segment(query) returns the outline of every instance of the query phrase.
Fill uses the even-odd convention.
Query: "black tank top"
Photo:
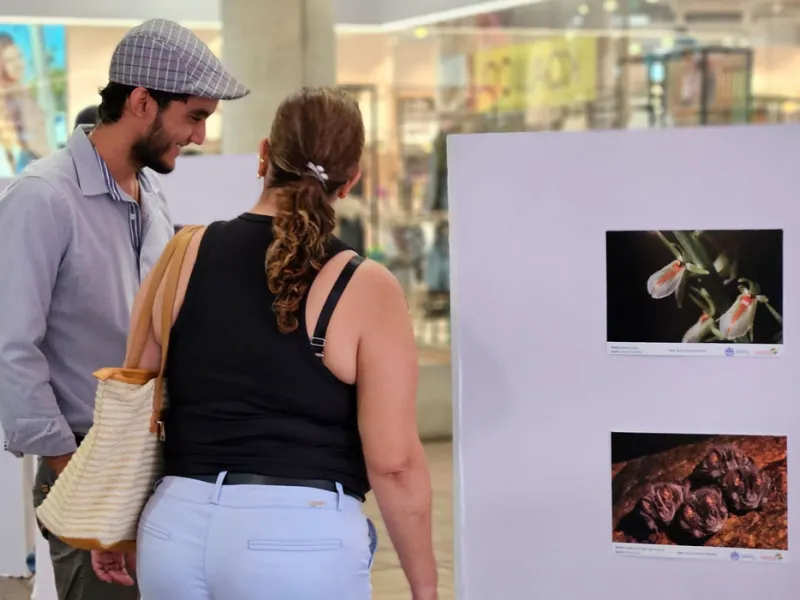
[[[355,386],[344,384],[325,367],[309,339],[305,319],[305,298],[298,314],[299,327],[291,334],[280,333],[272,306],[275,297],[268,289],[265,271],[265,254],[273,239],[271,217],[246,213],[231,221],[211,223],[204,234],[182,307],[172,330],[166,373],[169,407],[165,415],[165,454],[167,475],[184,476],[216,474],[222,471],[301,479],[325,479],[339,482],[349,491],[363,497],[370,491],[358,428]],[[333,237],[326,252],[328,258],[349,248],[341,241]],[[334,290],[329,301],[339,298]]]

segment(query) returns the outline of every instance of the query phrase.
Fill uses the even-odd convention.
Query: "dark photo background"
[[[659,434],[645,433],[611,432],[611,440],[612,464],[623,462],[656,454],[681,446],[705,441],[713,438],[715,434]]]
[[[622,343],[680,343],[685,332],[700,318],[700,310],[687,296],[679,309],[674,296],[656,300],[647,293],[647,279],[675,259],[669,250],[657,236],[648,231],[608,231],[606,236],[607,280],[607,341]],[[737,277],[745,277],[761,285],[761,293],[768,297],[771,305],[782,315],[783,309],[783,230],[718,230],[707,232],[716,245],[739,258]],[[772,317],[765,306],[760,305],[756,312],[753,343],[770,344],[782,328]],[[737,281],[726,285],[724,292],[732,303],[739,294]],[[716,319],[720,317],[727,307],[717,307]],[[714,245],[706,244],[709,252],[715,253]],[[670,239],[672,231],[663,231]]]

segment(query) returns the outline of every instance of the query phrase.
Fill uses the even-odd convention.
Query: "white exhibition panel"
[[[49,544],[37,529],[35,545],[36,565],[36,574],[34,580],[31,600],[58,600],[53,567],[50,557],[49,548]]]
[[[179,158],[175,169],[170,175],[160,176],[161,185],[166,197],[175,224],[207,224],[214,221],[231,219],[253,207],[257,202],[263,186],[263,180],[257,178],[258,156],[254,155],[227,155],[189,156]]]
[[[461,600],[553,598],[557,599],[671,600],[792,598],[800,587],[796,558],[768,563],[727,560],[648,559],[619,556],[612,553],[610,432],[770,434],[788,436],[788,523],[797,523],[797,451],[798,415],[797,395],[800,322],[791,315],[785,322],[787,345],[781,358],[613,356],[606,352],[606,231],[783,229],[783,296],[791,307],[800,292],[796,161],[800,153],[800,126],[750,126],[640,132],[536,133],[453,136],[449,138],[455,412],[457,597]]]
[[[263,186],[263,180],[257,178],[258,157],[254,155],[205,155],[180,157],[174,171],[167,175],[159,175],[158,179],[167,199],[173,220],[177,224],[207,224],[216,220],[225,220],[233,218],[246,211],[256,204]],[[0,178],[0,192],[9,184],[12,180]]]
[[[29,574],[26,559],[33,550],[34,530],[32,516],[33,458],[19,459],[9,453],[0,451],[0,480],[2,484],[2,493],[0,493],[0,577],[23,577]],[[3,440],[3,435],[0,431],[0,445]]]

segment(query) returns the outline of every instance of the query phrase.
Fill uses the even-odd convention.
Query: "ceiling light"
[[[589,14],[590,10],[590,8],[588,4],[583,4],[579,6],[578,11],[581,15],[585,16]]]
[[[603,8],[608,12],[613,12],[617,10],[618,6],[616,0],[604,0],[603,4]]]

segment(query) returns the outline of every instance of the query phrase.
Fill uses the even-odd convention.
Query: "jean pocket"
[[[328,539],[290,540],[256,539],[248,540],[247,544],[249,550],[253,551],[270,552],[298,552],[302,553],[311,552],[322,552],[339,550],[344,546],[341,539],[330,538]]]
[[[145,533],[151,536],[161,540],[166,541],[171,539],[171,531],[166,530],[147,522],[141,522],[139,528],[141,533]]]

